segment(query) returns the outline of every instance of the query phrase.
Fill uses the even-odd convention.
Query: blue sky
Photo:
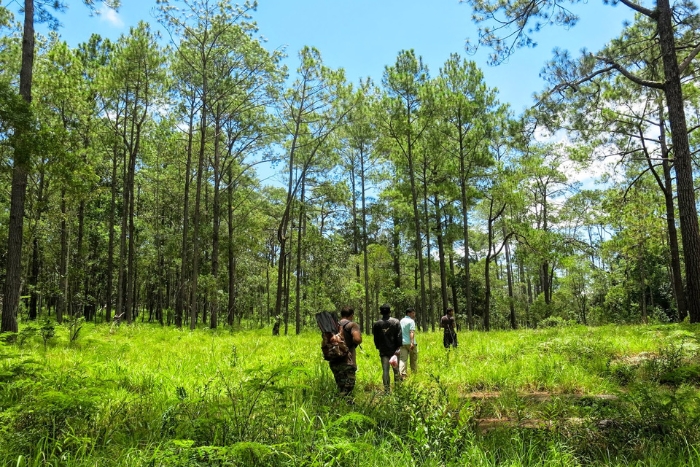
[[[320,49],[325,64],[334,68],[343,67],[349,80],[356,82],[362,77],[370,77],[379,83],[385,66],[393,64],[400,50],[413,48],[429,67],[433,77],[451,53],[458,53],[475,61],[484,72],[488,85],[499,89],[500,100],[511,104],[517,113],[532,103],[532,94],[541,90],[544,84],[538,74],[556,46],[576,52],[584,46],[591,50],[598,49],[622,30],[623,19],[631,19],[631,10],[624,6],[608,7],[600,0],[575,5],[571,8],[582,16],[579,24],[570,30],[552,26],[536,37],[539,44],[535,49],[521,49],[506,63],[496,67],[486,65],[487,51],[483,50],[468,57],[464,49],[465,38],[476,38],[476,28],[471,19],[471,10],[468,4],[461,4],[456,0],[259,0],[258,9],[252,14],[259,27],[259,34],[266,38],[269,49],[285,47],[288,55],[287,63],[291,71],[297,67],[297,52],[306,44]],[[103,11],[99,16],[91,17],[82,2],[72,1],[68,12],[58,16],[63,25],[59,33],[71,46],[86,41],[93,32],[115,40],[141,19],[156,25],[153,15],[156,0],[123,0],[119,12]]]

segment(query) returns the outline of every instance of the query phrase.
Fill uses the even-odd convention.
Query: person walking
[[[382,366],[382,381],[384,386],[385,392],[389,392],[391,379],[390,372],[390,367],[393,371],[394,375],[394,386],[399,380],[399,371],[397,367],[390,365],[390,359],[399,352],[402,343],[401,326],[399,320],[390,316],[390,305],[384,304],[380,306],[380,311],[382,318],[376,321],[373,325],[372,331],[375,346],[379,352]]]
[[[407,308],[405,317],[401,319],[400,324],[402,335],[402,345],[400,349],[399,362],[399,371],[401,379],[404,380],[407,376],[407,365],[410,358],[410,366],[412,374],[417,372],[418,352],[415,334],[416,330],[415,319],[416,313],[413,308]]]
[[[339,324],[344,333],[345,342],[349,350],[347,356],[336,360],[329,361],[329,365],[333,375],[340,394],[346,397],[350,396],[354,388],[356,380],[357,363],[356,358],[356,348],[361,344],[362,340],[361,331],[359,325],[353,321],[354,317],[354,309],[349,306],[344,306],[341,310],[341,319]]]
[[[441,319],[441,326],[444,332],[443,337],[443,344],[446,349],[452,347],[456,348],[458,344],[457,340],[456,327],[456,321],[454,315],[454,311],[452,307],[448,307],[445,315]]]

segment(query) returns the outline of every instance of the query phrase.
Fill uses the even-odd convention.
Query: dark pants
[[[451,332],[445,332],[443,338],[443,344],[445,348],[449,348],[451,346],[456,348],[458,344],[457,340],[457,336],[455,332],[453,331]]]
[[[396,385],[397,382],[400,381],[398,367],[391,367],[390,362],[391,356],[380,356],[382,366],[383,374],[382,378],[384,387],[387,392],[390,388],[390,380],[391,382],[390,370],[393,370],[394,378],[394,384]]]
[[[349,365],[343,361],[344,362],[329,362],[330,368],[334,376],[336,384],[341,395],[346,396],[351,394],[354,388],[356,380],[356,367]]]

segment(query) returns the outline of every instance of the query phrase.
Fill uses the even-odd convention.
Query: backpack
[[[345,327],[340,325],[337,321],[334,316],[326,312],[316,313],[317,322],[322,332],[322,336],[321,349],[325,360],[332,361],[341,359],[347,357],[350,351],[349,347],[345,341]]]

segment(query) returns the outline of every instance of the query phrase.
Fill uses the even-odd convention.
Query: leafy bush
[[[82,327],[86,319],[82,316],[74,315],[69,318],[67,325],[69,333],[69,342],[72,343],[78,340]]]
[[[43,341],[44,348],[45,352],[49,341],[55,337],[55,327],[52,321],[48,317],[43,323],[39,331]]]
[[[235,466],[246,467],[262,467],[279,465],[275,452],[269,447],[260,443],[246,442],[236,443],[230,446],[195,446],[193,440],[173,440],[162,449],[153,454],[150,464],[156,466],[181,467],[231,467]]]
[[[60,445],[63,452],[73,452],[86,449],[94,441],[83,434],[89,433],[97,405],[94,394],[87,394],[83,391],[72,391],[68,393],[49,390],[38,394],[7,410],[3,417],[3,424],[4,429],[0,434],[0,443],[11,452],[33,453],[43,446]]]
[[[576,325],[577,323],[574,321],[567,320],[558,316],[551,316],[541,320],[537,323],[538,327],[545,328],[564,327]]]

